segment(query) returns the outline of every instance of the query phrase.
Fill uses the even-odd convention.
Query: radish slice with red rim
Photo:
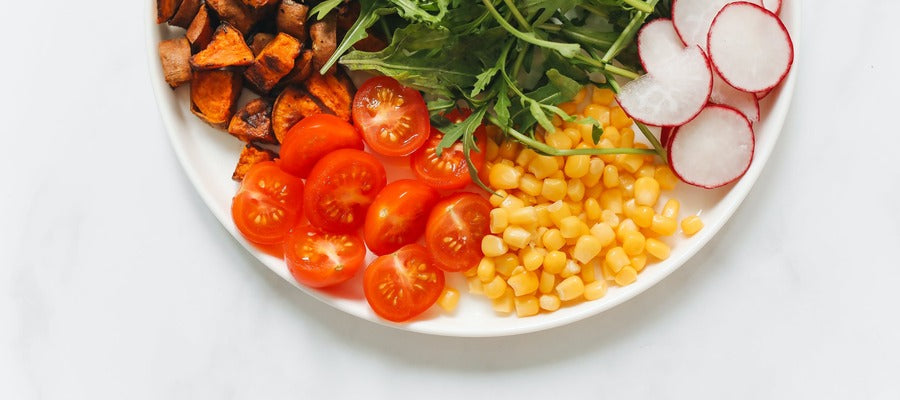
[[[715,18],[709,31],[708,53],[715,68],[724,80],[737,89],[747,92],[760,92],[768,90],[779,84],[787,75],[793,62],[793,44],[786,28],[777,16],[759,5],[743,2],[726,5]]]
[[[713,87],[710,99],[711,103],[730,106],[741,112],[751,122],[755,122],[759,121],[760,115],[759,104],[755,94],[741,91],[734,88],[726,82],[713,70]]]
[[[650,73],[663,73],[663,70],[668,68],[673,59],[680,56],[685,50],[685,46],[679,37],[671,20],[661,18],[648,23],[640,31],[637,38],[638,53],[644,70]]]
[[[782,0],[762,0],[762,5],[768,10],[775,14],[779,14],[782,6]]]
[[[679,36],[687,46],[698,45],[705,51],[707,48],[707,39],[711,24],[715,17],[724,6],[740,1],[748,1],[758,5],[762,5],[761,0],[674,0],[672,7],[672,19]]]
[[[689,184],[709,189],[723,186],[736,180],[745,174],[751,163],[754,154],[755,138],[750,122],[738,111],[730,107],[718,105],[711,105],[704,108],[702,112],[690,122],[676,129],[672,135],[668,148],[669,163],[673,171],[680,179]]]

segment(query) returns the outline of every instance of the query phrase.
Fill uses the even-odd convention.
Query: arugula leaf
[[[436,24],[441,22],[448,9],[449,0],[437,0],[433,2],[425,2],[413,0],[388,0],[397,7],[398,14],[407,19],[415,21],[428,22],[426,23]],[[437,14],[430,14],[426,8],[437,11]]]
[[[325,74],[338,60],[340,56],[346,52],[356,43],[368,37],[367,29],[375,24],[381,16],[392,13],[393,11],[384,0],[360,0],[361,6],[360,15],[357,20],[346,33],[343,39],[327,62],[323,66],[320,70],[320,74]],[[319,4],[316,9],[329,2],[327,1]],[[325,14],[321,14],[318,18],[323,18]],[[340,0],[336,1],[340,4]]]
[[[314,7],[310,10],[309,14],[308,19],[312,19],[315,15],[316,20],[321,20],[329,13],[333,10],[337,8],[344,0],[325,0]]]
[[[477,128],[481,125],[487,110],[486,108],[479,108],[463,121],[448,126],[440,129],[444,135],[441,141],[436,148],[436,154],[441,157],[443,150],[449,147],[467,135],[471,136]]]

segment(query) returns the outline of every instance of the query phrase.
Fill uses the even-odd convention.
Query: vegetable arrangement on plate
[[[445,273],[463,273],[469,281],[469,292],[485,294],[498,312],[529,316],[604,296],[608,284],[629,285],[646,265],[669,256],[665,238],[677,232],[679,201],[664,196],[678,181],[711,189],[739,180],[752,161],[755,142],[753,123],[760,119],[759,101],[785,78],[794,60],[791,38],[778,17],[781,1],[679,0],[472,0],[327,0],[309,3],[293,0],[158,0],[158,22],[186,28],[185,37],[160,42],[160,57],[166,80],[173,88],[190,83],[191,110],[203,120],[246,142],[233,177],[241,183],[231,207],[235,226],[248,241],[279,250],[297,283],[316,288],[343,285],[362,272],[364,295],[376,314],[394,323],[413,319],[436,303],[452,312],[459,297],[458,289],[447,287]],[[385,165],[393,159],[405,159],[414,178],[388,182]],[[376,72],[357,91],[343,70]],[[703,228],[697,215],[681,219],[682,232],[689,236]],[[236,111],[243,87],[260,95]],[[367,250],[380,257],[365,266]]]

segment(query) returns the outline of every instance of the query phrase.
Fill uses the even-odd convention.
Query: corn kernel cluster
[[[527,316],[554,311],[572,302],[602,298],[611,284],[625,286],[635,282],[638,275],[651,261],[668,259],[671,250],[663,238],[677,233],[680,203],[675,198],[660,202],[661,191],[674,189],[677,179],[670,169],[649,155],[620,155],[552,157],[541,155],[509,139],[499,144],[489,141],[486,149],[488,185],[498,192],[491,197],[491,234],[484,237],[482,244],[483,257],[478,266],[466,272],[470,292],[482,294],[492,300],[495,311]],[[538,132],[538,139],[559,149],[645,147],[642,143],[636,143],[632,120],[614,102],[614,95],[610,90],[585,88],[572,102],[560,106],[567,113],[592,118],[603,125],[603,133],[598,143],[594,144],[591,125],[554,120],[555,131],[550,133]],[[698,217],[690,216],[681,221],[682,231],[690,237],[704,226]]]

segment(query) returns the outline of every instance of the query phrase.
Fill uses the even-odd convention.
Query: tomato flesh
[[[263,162],[255,165],[249,170],[244,179],[238,192],[233,199],[232,208],[232,216],[236,227],[247,240],[260,244],[276,244],[281,243],[295,224],[301,210],[304,185],[302,180],[283,171],[273,162]]]
[[[386,172],[381,163],[370,154],[354,149],[342,149],[330,153],[321,159],[313,168],[307,180],[307,188],[304,195],[304,209],[307,217],[312,225],[329,232],[342,233],[350,232],[360,227],[364,222],[367,210],[386,183]]]
[[[285,260],[293,277],[300,283],[310,287],[318,288],[332,286],[349,280],[360,270],[364,263],[366,251],[361,239],[356,234],[336,234],[324,232],[312,226],[295,227],[286,240],[284,246]]]
[[[374,202],[367,212],[364,230],[364,237],[369,250],[378,255],[384,255],[397,250],[403,246],[414,242],[424,233],[426,220],[433,207],[439,198],[438,191],[416,180],[400,180],[387,185],[377,196]]]
[[[405,156],[411,154],[423,145],[428,138],[430,129],[430,118],[425,101],[417,90],[403,86],[394,78],[383,76],[369,79],[358,90],[354,98],[352,108],[352,117],[356,126],[361,130],[365,142],[377,153],[388,156]]]
[[[446,271],[452,272],[463,271],[476,266],[483,256],[481,249],[482,238],[489,233],[491,204],[481,196],[473,193],[460,193],[439,202],[432,211],[429,217],[426,228],[426,244],[438,267]]]
[[[409,244],[391,254],[380,257],[367,267],[364,276],[364,291],[366,299],[376,314],[387,320],[395,322],[403,322],[420,315],[434,304],[444,289],[445,283],[444,272],[434,266],[431,256],[423,246],[416,244]]]
[[[444,148],[440,156],[437,155],[437,147],[443,138],[443,134],[435,129],[432,129],[432,134],[427,143],[413,155],[410,160],[411,168],[417,178],[428,185],[437,189],[459,189],[463,188],[472,182],[465,156],[463,145],[460,141],[447,148]],[[483,131],[476,131],[475,138],[480,151],[470,150],[470,156],[474,166],[479,171],[484,169],[485,159],[484,150],[486,146],[485,135]]]
[[[350,124],[335,116],[327,114],[317,114],[305,118],[293,126],[287,133],[281,145],[280,156],[277,162],[282,169],[296,176],[305,178],[318,160],[327,154],[339,149],[347,148],[363,150],[364,145],[357,130]]]

